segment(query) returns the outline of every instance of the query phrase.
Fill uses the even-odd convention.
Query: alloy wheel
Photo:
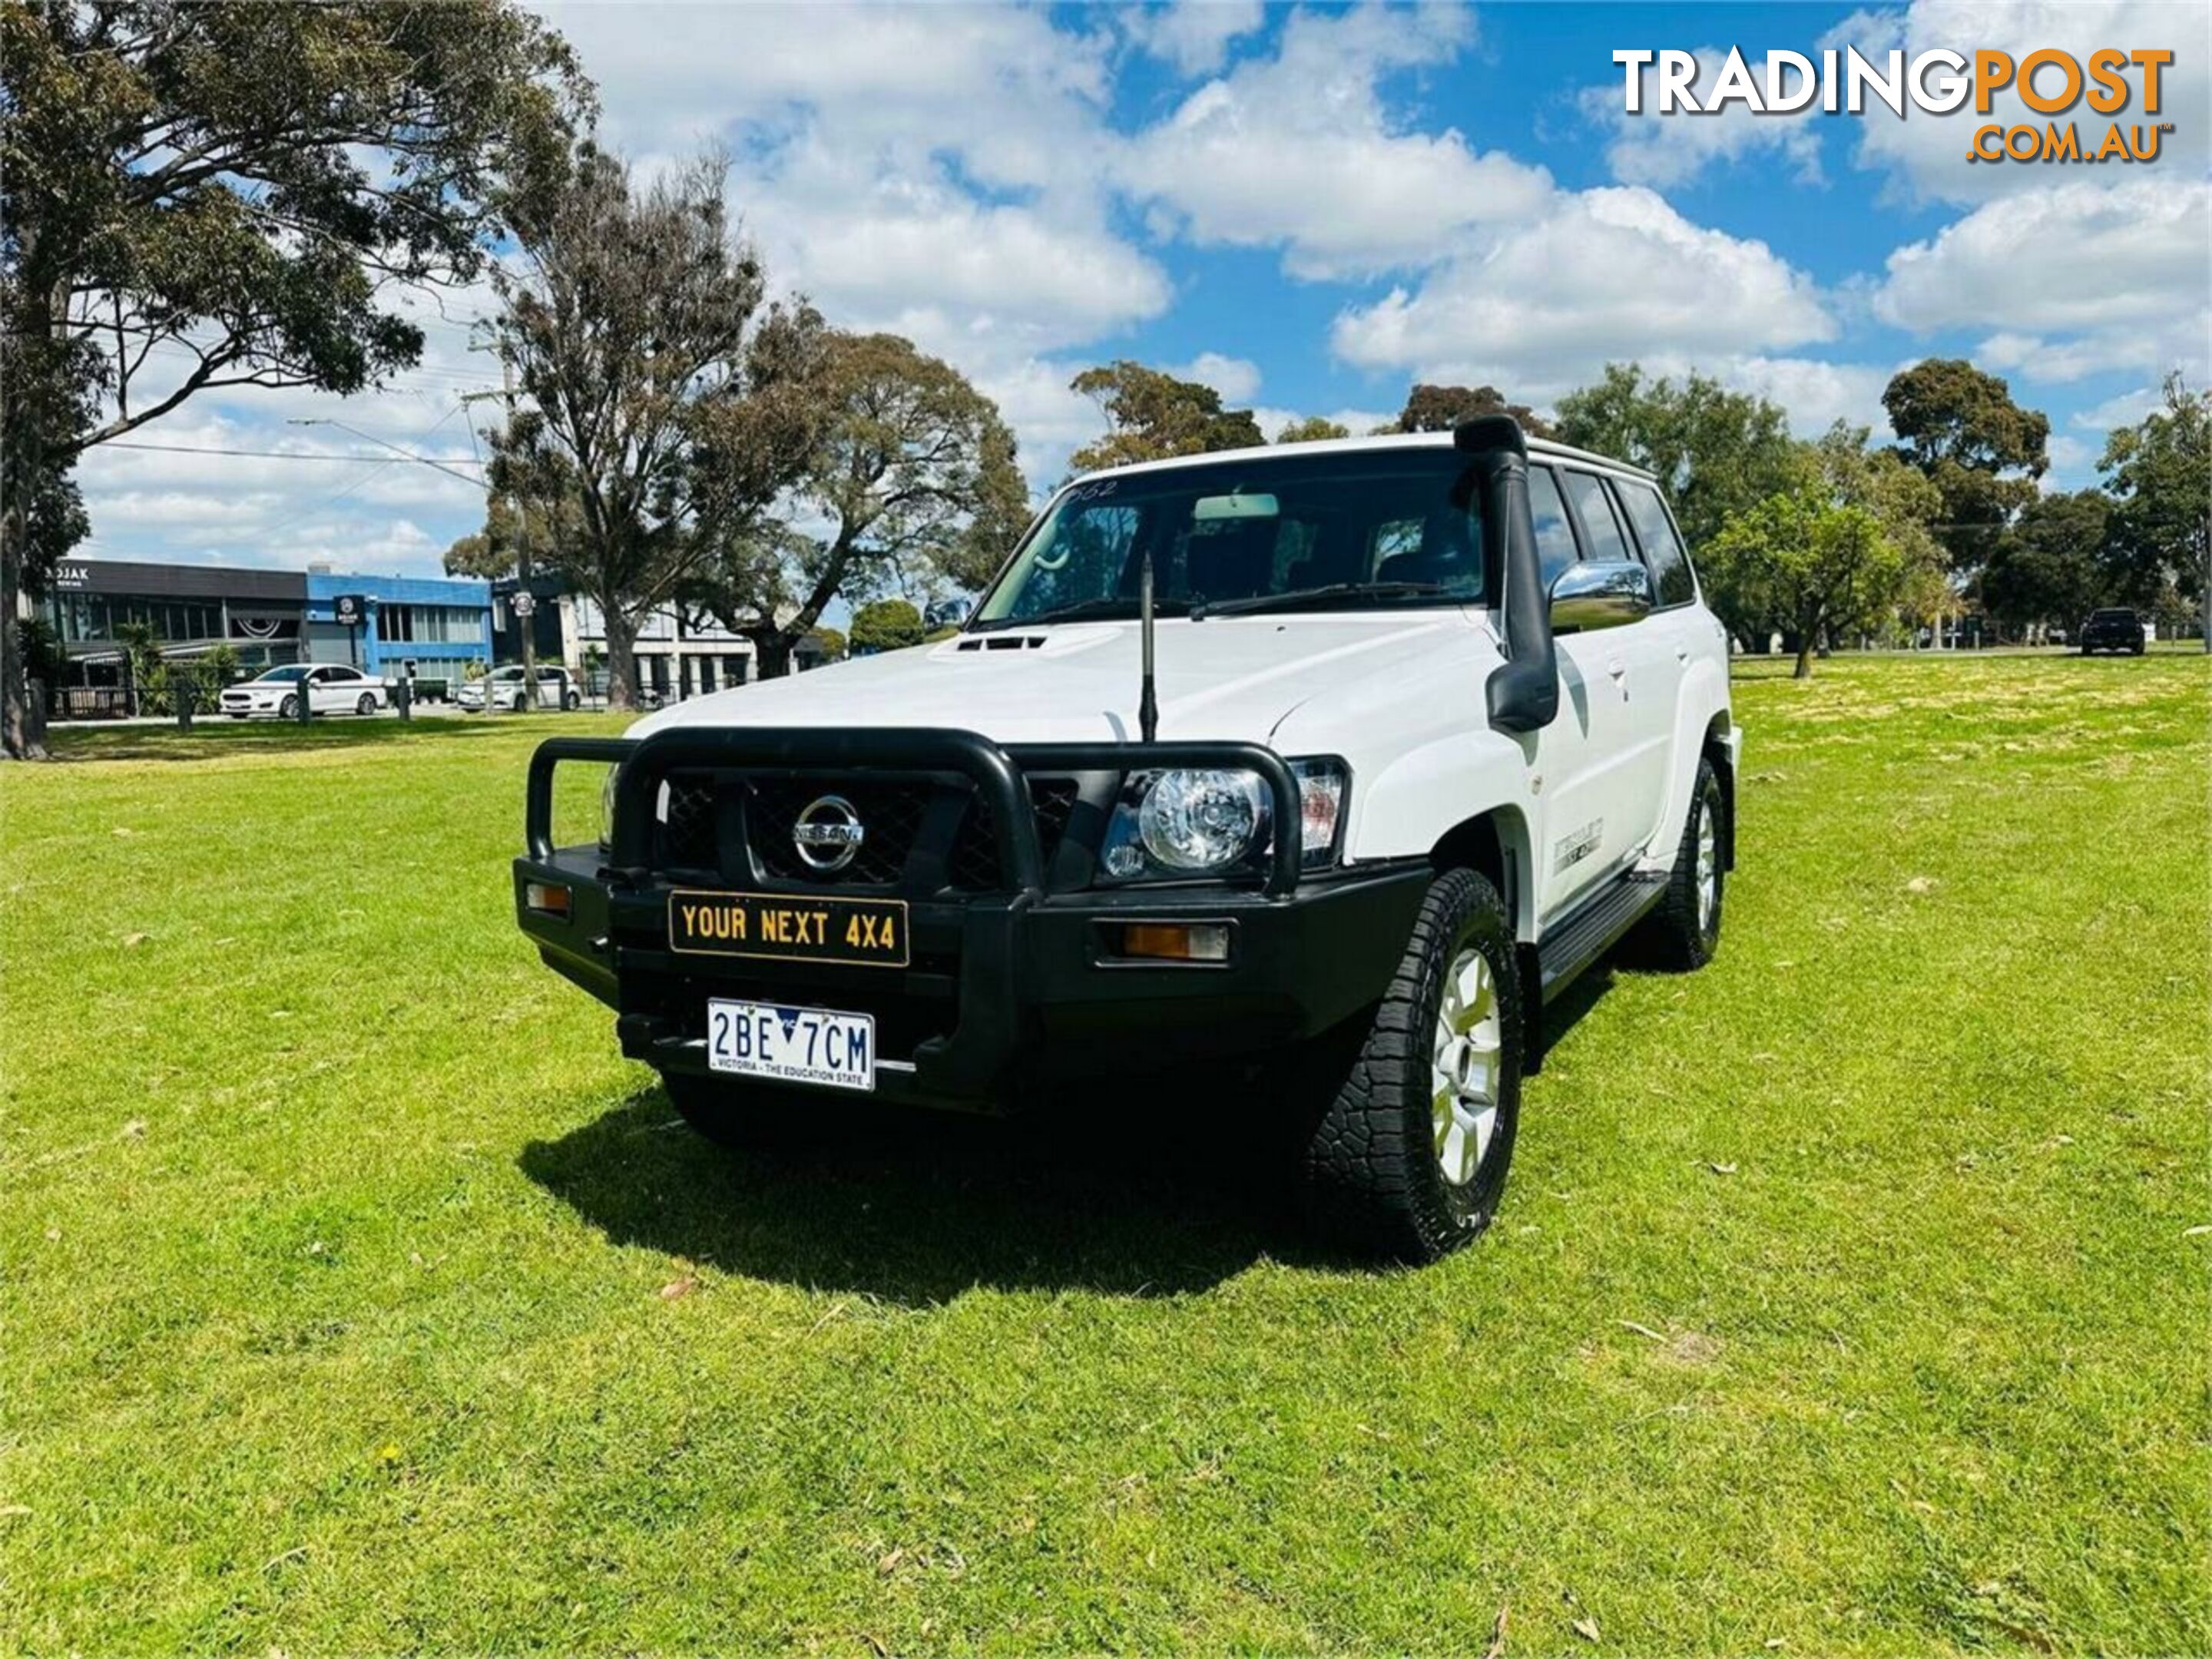
[[[1455,956],[1443,983],[1438,1005],[1431,1062],[1432,1127],[1435,1154],[1445,1181],[1455,1187],[1465,1187],[1476,1177],[1495,1139],[1499,1118],[1503,1035],[1497,980],[1488,962],[1480,951],[1469,946]]]
[[[1716,824],[1710,801],[1700,801],[1696,848],[1697,915],[1699,933],[1710,936],[1716,924],[1719,902],[1720,873]]]

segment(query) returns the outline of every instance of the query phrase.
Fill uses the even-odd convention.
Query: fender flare
[[[1723,736],[1733,727],[1726,668],[1709,660],[1693,659],[1686,672],[1676,705],[1670,751],[1673,759],[1657,830],[1641,867],[1667,869],[1673,866],[1698,769],[1717,732]],[[1733,816],[1733,775],[1722,781]]]
[[[1528,761],[1524,744],[1489,730],[1475,730],[1439,738],[1400,755],[1373,777],[1353,779],[1353,814],[1348,842],[1359,859],[1420,857],[1483,867],[1485,848],[1499,867],[1489,871],[1514,917],[1516,938],[1529,942],[1536,937],[1537,901],[1531,804],[1522,784]]]

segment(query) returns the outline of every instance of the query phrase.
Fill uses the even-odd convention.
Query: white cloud
[[[1261,0],[1176,0],[1174,4],[1132,8],[1120,15],[1127,34],[1151,54],[1173,65],[1186,76],[1211,74],[1221,67],[1231,42],[1259,28],[1265,18]]]
[[[1110,30],[1058,29],[1042,9],[964,4],[826,9],[819,5],[576,4],[546,8],[600,86],[606,111],[603,129],[616,145],[635,155],[695,151],[702,141],[778,135],[814,115],[833,126],[843,149],[879,155],[904,169],[935,150],[957,152],[971,176],[992,188],[1046,187],[1094,171],[1096,157],[1079,142],[1095,130],[1109,91]]]
[[[2076,412],[2069,422],[2075,428],[2100,433],[2140,422],[2146,416],[2163,404],[2162,387],[2158,384],[2138,386],[2115,395],[2091,407]]]
[[[1472,14],[1449,6],[1410,10],[1365,9],[1334,15],[1298,12],[1286,18],[1276,56],[1247,62],[1194,92],[1166,121],[1137,134],[1116,165],[1117,178],[1133,196],[1157,204],[1164,225],[1179,227],[1196,243],[1281,248],[1291,274],[1318,280],[1429,264],[1465,228],[1522,218],[1540,210],[1551,188],[1548,173],[1497,151],[1478,154],[1455,128],[1433,133],[1407,130],[1390,116],[1378,87],[1384,75],[1451,58],[1472,40]]]
[[[2051,467],[2039,481],[2045,494],[2079,487],[2078,482],[2088,475],[2100,450],[2081,440],[2063,433],[2050,437],[2045,447]]]
[[[1992,366],[2016,369],[2028,378],[2062,383],[2109,371],[2153,373],[2178,365],[2200,376],[2206,368],[2212,303],[2212,185],[2140,178],[2114,186],[2080,180],[1985,203],[1931,238],[1894,250],[1872,303],[1879,319],[1916,332],[1970,327],[1995,328],[1984,343]]]
[[[2161,108],[2154,116],[2144,112],[2141,71],[2130,70],[2130,103],[2115,116],[2100,116],[2083,102],[2057,119],[2074,121],[2088,145],[2099,143],[2112,120],[2147,125],[2173,121],[2154,171],[2172,181],[2201,179],[2212,154],[2212,52],[2208,52],[2203,9],[2148,0],[1917,0],[1904,9],[1856,13],[1824,39],[1822,45],[1853,44],[1869,54],[1901,46],[1910,60],[1923,51],[1944,47],[1966,56],[1983,49],[2005,51],[2017,63],[2036,50],[2055,47],[2084,61],[2097,48],[2173,48],[2176,58],[2161,76]],[[1902,119],[1878,104],[1860,118],[1859,165],[1887,170],[1911,195],[1969,204],[2044,188],[2066,164],[1969,161],[1972,136],[1980,125],[2032,124],[2040,130],[2055,118],[2027,109],[2015,84],[1994,94],[1990,112],[1978,114],[1971,97],[1956,112],[1939,116],[1913,106]],[[2136,170],[2107,163],[2084,171],[2106,175]],[[2038,87],[2056,86],[2056,72],[2046,70]]]
[[[1809,281],[1762,244],[1694,225],[1648,189],[1611,188],[1557,197],[1545,217],[1453,258],[1411,290],[1401,287],[1378,303],[1340,313],[1331,336],[1337,355],[1364,368],[1408,370],[1424,378],[1495,384],[1512,398],[1540,402],[1595,378],[1607,360],[1742,356],[1832,338],[1836,325]]]
[[[1261,368],[1250,360],[1230,356],[1206,350],[1186,363],[1169,366],[1167,372],[1177,378],[1210,386],[1230,405],[1244,405],[1255,397],[1261,383]]]
[[[1027,206],[981,204],[940,173],[866,177],[819,137],[775,170],[738,183],[753,228],[769,250],[771,270],[810,295],[842,326],[920,326],[924,344],[957,356],[963,342],[1004,332],[1030,349],[1056,347],[1124,328],[1163,312],[1172,294],[1158,264],[1097,225]]]
[[[1465,58],[1476,38],[1474,15],[1456,5],[1261,14],[1251,0],[1128,13],[941,5],[871,9],[562,6],[554,14],[604,90],[608,137],[650,168],[719,139],[732,155],[731,197],[779,283],[808,292],[841,326],[896,330],[955,364],[1001,404],[1033,482],[1049,483],[1103,421],[1067,383],[1087,363],[1147,353],[1141,328],[1174,306],[1180,272],[1149,240],[1268,250],[1299,280],[1395,282],[1350,290],[1328,337],[1337,357],[1379,378],[1334,395],[1382,402],[1413,377],[1494,385],[1540,406],[1623,358],[1674,374],[1693,368],[1780,402],[1806,434],[1838,417],[1879,425],[1885,367],[1829,356],[1843,305],[1764,243],[1695,224],[1650,189],[1738,161],[1814,175],[1826,128],[1784,118],[1649,117],[1607,123],[1612,171],[1629,186],[1575,193],[1419,106],[1423,75]],[[1963,140],[1920,113],[1902,124],[1881,111],[1834,127],[1915,191],[1977,204],[1956,222],[1895,251],[1850,319],[1981,340],[1984,362],[2030,380],[2084,383],[2093,397],[2178,362],[2204,376],[2209,191],[2176,148],[2154,168],[1965,167]],[[206,396],[148,438],[345,453],[337,464],[100,453],[85,463],[96,529],[137,546],[218,550],[226,557],[426,560],[479,518],[474,489],[331,429],[287,428],[288,416],[336,418],[405,446],[467,453],[455,398],[497,381],[495,365],[465,349],[480,291],[452,301],[422,364],[384,393],[344,401],[307,392]],[[1849,29],[1972,44],[2160,41],[2172,15],[2092,4],[2088,15],[1996,0],[1853,20]],[[1259,361],[1210,351],[1172,368],[1249,407],[1271,374],[1263,430],[1314,410],[1277,407],[1297,343],[1271,340]],[[1144,52],[1184,76],[1170,104],[1132,118],[1114,80]],[[2168,114],[2185,107],[2203,70],[2169,70]],[[1361,433],[1390,415],[1349,409],[1330,416]]]
[[[2057,343],[2035,335],[2001,331],[1984,338],[1972,352],[1973,361],[1986,368],[2002,374],[2015,374],[2045,385],[2068,383],[2108,371],[2112,366],[2106,341],[2090,335]]]
[[[1769,399],[1787,412],[1792,431],[1805,438],[1817,437],[1839,419],[1887,435],[1889,421],[1881,397],[1899,365],[1887,368],[1865,363],[1838,363],[1806,358],[1748,356],[1714,360],[1703,365],[1704,371],[1735,388]]]
[[[727,143],[733,159],[729,197],[779,284],[809,295],[838,326],[898,331],[955,365],[998,402],[1022,441],[1024,466],[1034,481],[1056,477],[1067,451],[1098,428],[1097,410],[1065,389],[1078,368],[1052,355],[1121,333],[1164,312],[1173,294],[1159,264],[1115,228],[1104,172],[1117,141],[1105,125],[1115,34],[1110,22],[1060,27],[1042,9],[950,4],[827,10],[813,5],[558,7],[552,13],[601,84],[611,139],[632,154],[684,153],[711,139]]]
[[[2021,331],[2068,331],[2163,322],[2181,307],[2202,307],[2207,295],[2208,253],[2212,253],[2212,185],[2141,179],[2112,186],[2078,181],[1984,204],[1927,240],[1900,246],[1887,258],[1887,279],[1875,298],[1876,313],[1884,320],[1914,331],[1991,324]]]
[[[1577,100],[1584,114],[1611,131],[1606,159],[1613,177],[1621,183],[1662,187],[1686,183],[1708,168],[1776,151],[1789,162],[1798,184],[1821,183],[1820,129],[1813,122],[1795,117],[1754,112],[1745,103],[1732,101],[1717,113],[1658,112],[1655,64],[1645,64],[1639,72],[1644,88],[1641,113],[1627,113],[1622,79],[1585,88]],[[1708,46],[1692,51],[1700,66],[1696,85],[1710,89],[1729,52],[1725,49]],[[1763,89],[1768,58],[1744,59]]]

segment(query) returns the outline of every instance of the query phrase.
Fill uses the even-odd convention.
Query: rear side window
[[[1564,486],[1583,529],[1589,560],[1593,562],[1618,562],[1633,559],[1610,498],[1601,479],[1595,475],[1571,471],[1564,473]]]
[[[1658,604],[1662,606],[1689,603],[1695,598],[1694,580],[1685,551],[1655,486],[1637,481],[1615,480],[1617,489],[1652,574]]]
[[[1531,510],[1544,586],[1547,592],[1560,574],[1578,562],[1579,552],[1556,476],[1548,467],[1530,468],[1528,477]]]

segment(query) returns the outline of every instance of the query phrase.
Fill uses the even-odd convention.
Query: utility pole
[[[526,706],[535,708],[538,696],[534,646],[534,596],[519,612],[511,606],[520,641]],[[515,570],[518,592],[528,593],[534,572],[531,532],[526,503],[510,497],[515,511]],[[504,404],[507,431],[512,432],[516,392],[512,361],[501,353],[503,390],[499,393],[470,393],[463,402],[497,395]],[[498,350],[494,343],[481,341],[471,345],[470,350]],[[493,494],[488,489],[487,533],[490,528],[489,506]]]
[[[483,685],[482,711],[487,717],[495,714],[491,672],[495,665],[496,605],[495,598],[487,610],[487,625],[485,671]],[[490,490],[483,462],[481,450],[470,404],[483,393],[464,393],[459,400],[479,472],[479,484],[486,491],[486,536],[489,544]]]

